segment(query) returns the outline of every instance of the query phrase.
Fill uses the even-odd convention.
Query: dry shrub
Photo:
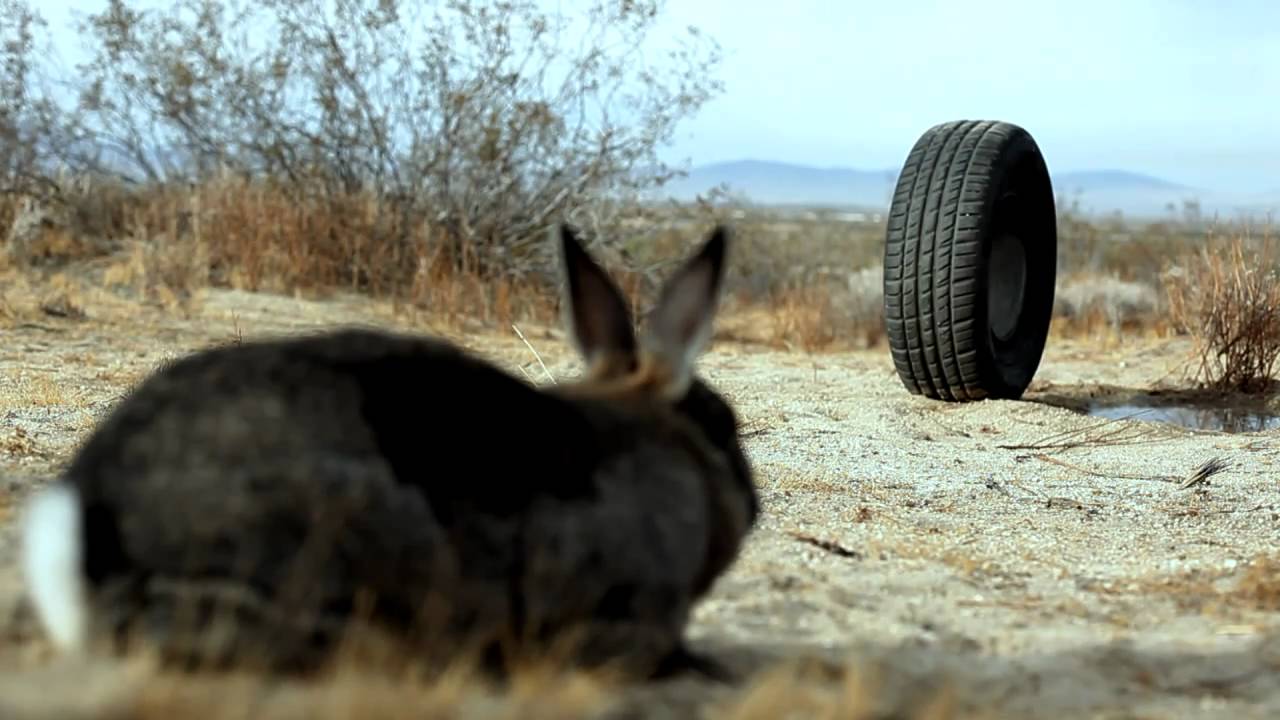
[[[10,253],[9,246],[9,233],[13,233],[13,223],[22,207],[20,196],[12,192],[0,192],[0,240],[4,240],[4,252],[0,252],[0,262],[7,266],[13,262],[9,257]]]
[[[1199,251],[1185,255],[1164,274],[1171,318],[1177,330],[1190,334],[1195,343],[1197,366],[1194,371],[1195,378],[1208,388],[1220,391],[1261,392],[1271,387],[1277,361],[1280,357],[1280,279],[1270,234],[1257,238],[1239,233],[1224,242],[1211,235]]]
[[[793,290],[778,293],[773,301],[770,315],[772,322],[771,336],[774,342],[789,348],[796,348],[809,352],[829,347],[835,340],[838,320],[829,293],[817,288],[800,287]]]
[[[136,195],[117,182],[99,179],[86,174],[69,178],[59,176],[53,190],[35,193],[14,192],[0,194],[0,235],[5,241],[4,254],[15,264],[21,266],[57,265],[103,256],[113,250],[126,233],[127,215],[131,210]]]
[[[210,278],[216,284],[254,291],[289,292],[341,287],[384,293],[411,276],[415,266],[405,249],[418,238],[374,197],[360,192],[341,195],[308,194],[305,187],[284,188],[274,184],[233,179],[216,179],[190,189],[162,186],[149,192],[131,220],[135,236],[144,239],[162,239],[168,243],[197,242],[207,247]]]
[[[12,213],[4,235],[5,244],[4,251],[7,262],[19,267],[62,265],[70,261],[101,254],[101,249],[90,235],[81,231],[68,215],[66,207],[45,202],[31,196],[22,196]]]
[[[1124,220],[1121,216],[1091,216],[1082,214],[1078,203],[1058,198],[1058,265],[1060,277],[1076,275],[1110,275],[1122,280],[1143,282],[1152,285],[1159,285],[1161,270],[1169,258],[1195,250],[1203,244],[1204,230],[1200,222],[1167,220],[1149,222]]]
[[[440,318],[506,324],[518,319],[547,319],[554,308],[554,291],[547,283],[485,274],[469,255],[455,256],[441,229],[407,220],[370,193],[308,194],[296,188],[224,177],[191,187],[160,186],[141,192],[130,206],[126,222],[130,235],[125,257],[106,271],[102,281],[108,286],[127,286],[168,307],[187,304],[195,291],[208,285],[253,291],[318,294],[341,288],[428,309]]]
[[[401,298],[412,307],[429,312],[434,319],[453,325],[474,324],[507,328],[514,322],[531,321],[550,324],[556,322],[557,297],[554,288],[544,283],[519,282],[509,277],[490,277],[471,269],[458,270],[451,262],[436,255],[424,255],[415,261],[416,268],[407,293]]]
[[[190,310],[199,290],[207,286],[209,277],[209,264],[207,246],[193,237],[173,238],[165,234],[154,238],[136,240],[131,243],[125,259],[106,268],[102,275],[102,284],[109,288],[124,286],[133,288],[146,300],[157,303],[166,308],[179,308],[185,312]]]
[[[7,238],[20,209],[20,196],[15,193],[0,193],[0,234],[0,238]],[[7,262],[7,252],[5,253],[0,253],[0,258],[4,258]]]
[[[361,190],[341,191],[301,177],[288,182],[223,173],[200,183],[153,184],[131,189],[117,182],[71,178],[60,198],[71,221],[61,254],[75,260],[122,248],[103,280],[111,288],[131,287],[151,301],[187,310],[198,289],[206,285],[292,294],[322,295],[337,288],[369,294],[454,325],[506,328],[513,322],[555,323],[558,317],[558,276],[541,271],[493,273],[492,248],[458,243],[450,227],[432,221],[432,212],[402,214],[393,201]],[[751,317],[750,340],[813,352],[873,347],[884,341],[880,258],[883,251],[883,223],[806,210],[729,207],[649,207],[614,229],[584,227],[589,245],[643,314],[659,282],[716,221],[731,223],[735,239],[726,285],[733,300],[725,310]],[[1235,278],[1214,252],[1184,250],[1204,234],[1171,224],[1128,227],[1115,221],[1093,224],[1076,218],[1063,241],[1064,262],[1055,299],[1055,335],[1165,333],[1173,325],[1194,334],[1209,326],[1194,314],[1219,302],[1208,294],[1255,293],[1262,288],[1257,271]],[[1206,362],[1248,318],[1235,311],[1216,330],[1221,338],[1205,342]],[[1160,258],[1182,255],[1185,277],[1165,276],[1164,295],[1158,291]],[[18,207],[13,198],[0,198],[0,219],[11,218]],[[1170,316],[1179,292],[1183,317]],[[1252,307],[1266,310],[1265,296]],[[1217,273],[1220,283],[1201,282]]]
[[[1098,275],[1083,273],[1059,281],[1059,286],[1055,292],[1054,327],[1058,333],[1092,333],[1103,329],[1113,331],[1132,331],[1160,326],[1162,310],[1161,299],[1156,288],[1145,282],[1124,280],[1113,274]]]
[[[773,343],[789,348],[797,348],[809,352],[833,349],[873,347],[883,340],[885,331],[881,299],[882,293],[879,284],[867,279],[881,276],[879,267],[849,274],[847,288],[829,284],[798,284],[792,288],[775,292],[768,301],[771,325],[770,336]]]
[[[813,352],[873,347],[884,340],[882,297],[883,272],[880,263],[883,244],[883,224],[876,222],[854,222],[806,211],[772,211],[740,209],[727,220],[732,225],[736,242],[726,280],[727,290],[749,315],[761,317],[760,326],[738,334],[776,346]],[[685,248],[663,248],[668,257],[678,257]]]
[[[886,340],[883,303],[883,267],[878,264],[847,274],[846,279],[846,287],[845,304],[847,311],[844,318],[850,333],[860,336],[864,345],[873,346]]]

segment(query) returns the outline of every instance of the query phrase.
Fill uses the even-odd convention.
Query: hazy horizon
[[[1254,0],[1212,5],[1183,0],[1081,1],[1070,5],[992,0],[983,3],[912,0],[898,4],[861,2],[842,4],[796,0],[780,15],[775,4],[703,0],[698,3],[667,3],[660,28],[662,36],[695,24],[720,43],[725,58],[718,72],[726,90],[683,127],[665,158],[697,166],[748,159],[814,166],[876,170],[899,167],[919,134],[938,121],[972,118],[1006,120],[1025,126],[1039,142],[1053,173],[1100,170],[1129,171],[1196,188],[1237,193],[1280,192],[1280,136],[1270,109],[1280,92],[1280,5]],[[75,57],[75,38],[66,28],[71,9],[85,6],[68,0],[47,0],[38,7],[56,34],[57,49],[69,60]],[[570,15],[585,0],[543,0]]]

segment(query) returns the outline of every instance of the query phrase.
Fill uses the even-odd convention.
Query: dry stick
[[[512,323],[512,328],[518,336],[534,356],[546,376],[553,384],[557,384],[557,381],[549,371],[539,354],[528,341],[516,325]]]
[[[1154,478],[1150,476],[1132,475],[1120,475],[1105,473],[1093,470],[1061,460],[1051,457],[1045,454],[1037,454],[1032,456],[1036,459],[1061,466],[1090,476],[1111,479],[1130,479],[1137,480],[1158,479],[1172,482],[1173,478]]]
[[[1149,411],[1143,411],[1123,417],[1104,421],[1081,429],[1054,434],[1028,444],[997,445],[1000,449],[1025,450],[1070,449],[1087,445],[1096,446],[1126,444],[1125,440],[1132,440],[1131,444],[1136,444],[1145,436],[1152,435],[1151,431],[1143,431],[1122,426],[1092,438],[1087,437],[1077,442],[1070,442],[1071,438],[1089,433],[1091,431],[1111,425]],[[1114,439],[1129,430],[1136,432],[1137,436],[1133,438]],[[1111,438],[1113,442],[1104,442]]]
[[[1214,515],[1236,514],[1243,513],[1247,514],[1264,510],[1276,510],[1276,504],[1258,504],[1249,508],[1241,508],[1201,511],[1201,514]]]
[[[788,534],[795,539],[801,542],[812,546],[837,556],[855,559],[862,559],[863,553],[846,547],[832,540],[823,539],[797,531],[789,531]]]
[[[1049,435],[1029,444],[1001,445],[996,446],[1002,449],[1040,449],[1050,447],[1053,441],[1062,440],[1086,433],[1090,431],[1122,420],[1130,419],[1151,410],[1147,409],[1121,418],[1103,420],[1096,424],[1073,430],[1063,431]]]
[[[1204,482],[1209,478],[1231,467],[1231,463],[1216,456],[1199,465],[1189,476],[1182,478],[1171,476],[1113,474],[1096,471],[1042,454],[1031,456],[1039,460],[1057,465],[1095,477],[1114,479],[1149,480],[1163,482],[1180,482],[1180,488],[1185,489]]]
[[[1056,496],[1051,496],[1037,488],[1030,488],[1011,480],[1003,481],[1007,484],[1017,488],[1026,495],[1022,497],[1016,497],[1005,488],[1000,485],[1000,481],[990,478],[987,483],[987,487],[997,490],[1007,497],[1020,501],[1031,500],[1044,503],[1046,508],[1054,509],[1067,508],[1085,510],[1097,510],[1105,506],[1095,503],[1087,502],[1071,498]]]

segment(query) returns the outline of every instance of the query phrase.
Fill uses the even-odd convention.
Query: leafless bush
[[[91,60],[78,69],[78,112],[59,147],[63,163],[141,183],[202,181],[219,174],[270,180],[300,203],[341,203],[356,195],[373,197],[379,218],[371,228],[373,244],[406,245],[422,237],[438,238],[452,263],[492,277],[548,267],[546,227],[557,218],[568,215],[596,237],[614,236],[626,216],[644,212],[641,200],[677,172],[657,156],[677,126],[722,89],[712,74],[720,58],[717,46],[694,28],[656,63],[646,45],[663,4],[658,0],[595,0],[575,22],[544,10],[536,0],[445,0],[428,4],[378,0],[265,0],[261,2],[182,0],[164,10],[141,10],[124,0],[107,0],[105,9],[88,16],[79,29]]]
[[[1160,298],[1157,289],[1146,283],[1122,280],[1112,275],[1085,275],[1066,279],[1055,293],[1055,316],[1072,323],[1087,323],[1097,317],[1113,329],[1136,326],[1150,320],[1160,309]]]
[[[38,192],[42,175],[39,164],[39,154],[44,145],[48,115],[52,106],[42,85],[38,65],[45,49],[41,39],[46,26],[41,16],[22,0],[0,0],[0,193]]]
[[[1061,278],[1076,275],[1108,275],[1118,280],[1139,282],[1159,287],[1160,273],[1169,258],[1198,248],[1204,242],[1205,230],[1190,211],[1183,220],[1173,219],[1166,221],[1127,221],[1118,216],[1093,217],[1082,214],[1078,201],[1060,197],[1057,202],[1058,216],[1058,267]]]
[[[883,266],[877,265],[848,273],[847,280],[848,303],[857,321],[874,326],[874,332],[883,332]]]
[[[1169,300],[1170,314],[1178,330],[1189,333],[1196,343],[1198,362],[1196,378],[1212,389],[1260,392],[1271,388],[1280,351],[1280,277],[1272,240],[1269,235],[1257,238],[1242,233],[1225,240],[1211,236],[1198,252],[1186,255],[1166,271],[1165,285]]]

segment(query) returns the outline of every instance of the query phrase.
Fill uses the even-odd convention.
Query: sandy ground
[[[700,364],[706,377],[729,396],[741,413],[764,504],[763,518],[740,560],[698,611],[691,632],[697,643],[747,673],[781,656],[856,657],[878,664],[888,705],[945,682],[953,687],[961,717],[979,710],[996,717],[1280,717],[1280,579],[1270,576],[1280,565],[1261,560],[1277,545],[1276,431],[1236,434],[1196,431],[1140,420],[1110,421],[1076,412],[1089,398],[1149,387],[1165,379],[1187,348],[1175,342],[1139,342],[1108,348],[1053,339],[1032,391],[1022,401],[945,404],[910,396],[898,383],[886,350],[807,356],[734,341],[720,341]],[[13,318],[0,332],[0,615],[9,619],[0,632],[0,699],[42,664],[39,638],[22,606],[13,523],[32,484],[53,473],[100,414],[158,362],[212,342],[354,322],[429,329],[425,324],[352,299],[317,302],[213,290],[190,317],[134,305],[88,305],[88,318]],[[695,718],[700,707],[739,691],[682,681],[640,694],[636,708]],[[546,377],[539,360],[515,334],[466,336],[463,342],[540,381]],[[553,377],[572,376],[577,366],[557,329],[521,328]],[[1180,481],[1213,455],[1232,464],[1203,487],[1181,488]]]

